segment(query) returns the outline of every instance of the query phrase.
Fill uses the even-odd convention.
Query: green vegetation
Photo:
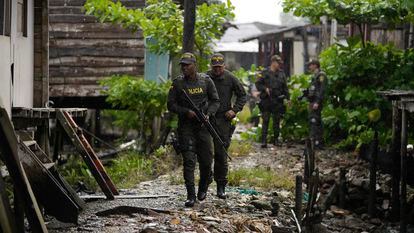
[[[228,150],[228,153],[233,157],[240,157],[249,155],[250,151],[251,153],[253,149],[253,147],[252,143],[248,141],[244,141],[232,140],[230,146]]]
[[[300,140],[308,136],[307,104],[306,100],[297,100],[302,95],[302,91],[308,87],[310,82],[310,75],[296,75],[289,78],[288,82],[288,86],[291,97],[291,104],[287,105],[286,112],[282,121],[281,135],[283,139],[288,140]],[[261,124],[258,128],[254,127],[248,130],[241,135],[244,140],[251,140],[259,142],[261,137]],[[270,119],[269,130],[269,135],[273,135],[273,123]],[[256,106],[251,116],[261,114],[257,106]]]
[[[282,123],[281,134],[283,139],[288,140],[299,140],[307,137],[308,133],[308,116],[307,118],[308,110],[308,104],[306,99],[301,100],[297,99],[302,96],[305,89],[309,87],[311,77],[308,75],[297,75],[290,77],[288,82],[288,86],[290,94],[291,104],[287,105],[286,112],[283,118]]]
[[[234,170],[230,170],[228,175],[229,185],[234,186],[245,188],[261,188],[265,190],[280,189],[293,190],[295,185],[294,180],[287,172],[271,170],[270,168],[257,167],[255,168],[241,168]]]
[[[183,10],[172,0],[147,0],[145,9],[127,9],[120,1],[114,2],[110,0],[87,0],[85,4],[86,13],[96,16],[102,22],[110,22],[116,24],[133,31],[142,30],[144,37],[150,37],[155,39],[158,43],[149,44],[149,49],[157,53],[165,53],[169,52],[173,57],[182,51],[183,31]],[[208,63],[207,56],[212,54],[212,41],[219,38],[223,35],[222,24],[234,18],[233,7],[230,1],[225,2],[227,3],[203,4],[197,6],[195,33],[195,48],[201,70],[205,69]]]
[[[400,50],[391,45],[377,45],[363,40],[364,34],[362,28],[363,24],[387,23],[391,26],[408,22],[414,22],[414,5],[412,1],[385,0],[283,0],[284,12],[292,12],[297,16],[307,17],[319,24],[321,16],[325,16],[329,19],[335,19],[342,24],[352,23],[358,26],[361,32],[359,38],[349,38],[346,45],[335,44],[323,51],[320,56],[322,68],[328,75],[328,83],[325,95],[326,99],[322,114],[324,125],[325,140],[329,143],[334,144],[341,148],[357,148],[373,139],[374,130],[378,130],[381,144],[385,144],[390,135],[391,114],[383,114],[390,113],[390,104],[375,93],[380,90],[401,89],[410,90],[414,89],[414,82],[412,78],[414,74],[414,50],[410,49],[405,51]],[[284,128],[282,132],[283,137],[289,139],[298,139],[307,135],[306,102],[296,102],[297,92],[305,87],[306,80],[299,77],[291,77],[290,86],[292,97],[292,107],[288,109],[283,122]],[[299,88],[292,86],[292,82],[298,82]],[[255,132],[259,133],[260,129]]]
[[[247,124],[249,121],[251,117],[251,112],[248,106],[246,104],[243,108],[243,110],[238,113],[237,116],[237,122],[244,123],[242,124]]]
[[[114,76],[101,82],[101,84],[105,89],[104,94],[108,95],[107,101],[114,106],[126,109],[125,111],[115,110],[117,111],[107,111],[107,113],[114,116],[115,120],[114,124],[124,130],[125,135],[129,130],[133,129],[137,130],[139,138],[140,148],[141,151],[148,151],[156,143],[157,139],[155,136],[157,132],[154,132],[152,126],[154,119],[161,117],[166,110],[166,106],[168,91],[170,86],[170,82],[159,84],[155,82],[146,80],[142,78],[125,75],[121,76]]]
[[[391,105],[375,92],[382,90],[398,89],[409,90],[414,88],[414,81],[412,78],[414,74],[414,50],[408,50],[404,51],[397,49],[391,45],[375,45],[371,43],[366,43],[364,48],[360,41],[353,38],[350,38],[347,46],[337,45],[332,46],[324,51],[321,55],[321,62],[324,69],[328,75],[329,82],[326,95],[327,99],[323,113],[323,117],[325,126],[325,138],[339,141],[338,146],[342,147],[359,146],[372,140],[374,133],[374,129],[379,130],[381,143],[383,145],[390,136],[391,122],[391,114],[381,114],[382,113],[391,113]],[[375,120],[382,115],[381,121],[377,123],[370,120]]]
[[[400,23],[406,21],[412,20],[413,15],[409,10],[409,0],[404,1],[396,0],[283,0],[284,12],[293,12],[296,16],[309,17],[314,22],[319,22],[321,16],[326,16],[337,19],[339,23],[346,24],[352,22],[357,24],[366,23],[371,24],[385,21],[391,23]]]
[[[134,151],[128,151],[119,155],[119,157],[111,161],[109,165],[105,165],[108,174],[118,188],[131,188],[140,182],[153,179],[158,176],[166,173],[177,168],[180,164],[175,157],[171,156],[171,148],[161,147],[152,154],[148,156],[141,155]],[[98,190],[98,185],[82,159],[76,156],[71,156],[66,164],[59,167],[61,173],[64,177],[71,185],[76,186],[77,182],[83,182],[86,186],[92,190]]]

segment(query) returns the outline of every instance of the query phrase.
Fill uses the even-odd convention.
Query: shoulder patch
[[[325,78],[325,76],[324,75],[320,75],[319,77],[319,81],[322,82],[324,82]]]
[[[210,76],[206,73],[199,73],[199,77],[204,78],[210,78]]]

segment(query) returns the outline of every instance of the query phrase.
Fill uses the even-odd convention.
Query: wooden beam
[[[85,47],[87,48],[57,48],[51,51],[50,52],[50,58],[62,57],[67,56],[85,56],[108,57],[122,57],[129,58],[144,57],[145,49],[143,48],[117,48],[105,47],[95,48],[89,47],[91,48]]]
[[[400,155],[401,133],[401,112],[398,108],[398,102],[393,100],[393,111],[392,116],[393,114],[392,130],[391,153],[393,158],[392,161],[392,193],[391,197],[392,217],[395,219],[397,219],[399,215],[400,205],[399,193],[400,181]]]
[[[406,233],[407,231],[407,175],[407,154],[408,132],[407,128],[408,126],[408,111],[403,107],[402,111],[401,126],[401,134],[400,161],[401,171],[400,169],[401,174],[400,195],[400,233]]]
[[[19,156],[25,172],[33,190],[33,192],[38,200],[49,214],[64,222],[77,223],[79,211],[84,207],[84,203],[76,196],[71,196],[74,192],[70,186],[63,187],[61,183],[55,177],[51,171],[55,169],[49,157],[45,153],[40,150],[36,151],[41,153],[35,153],[23,143],[19,143]],[[58,178],[60,178],[59,174],[55,172]]]
[[[16,190],[22,195],[22,199],[23,205],[25,209],[25,213],[27,217],[32,231],[37,233],[38,232],[47,232],[47,230],[43,218],[41,214],[35,197],[33,194],[30,184],[27,179],[26,175],[19,160],[17,149],[18,142],[11,122],[8,116],[7,112],[4,108],[0,108],[0,151],[2,152],[4,161],[8,169],[9,173],[13,180]]]
[[[84,160],[95,179],[104,193],[108,199],[112,200],[114,199],[114,195],[118,195],[119,193],[109,177],[106,172],[102,164],[97,156],[94,152],[90,145],[86,140],[84,136],[71,117],[65,112],[58,110],[57,113],[57,118],[59,122]]]
[[[9,200],[7,192],[6,193],[5,183],[2,176],[0,174],[0,223],[2,232],[18,233],[17,232],[16,227],[16,223],[13,217],[13,216]]]

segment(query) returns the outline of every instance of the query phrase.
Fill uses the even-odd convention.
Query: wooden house
[[[85,107],[94,109],[107,107],[101,92],[102,88],[98,83],[101,79],[118,74],[126,74],[139,76],[144,74],[145,52],[143,36],[140,31],[133,33],[116,25],[98,22],[94,16],[85,15],[83,7],[86,0],[50,0],[49,7],[49,46],[50,98],[54,103],[56,107]],[[141,8],[145,6],[145,0],[123,0],[121,1],[127,8]]]
[[[240,40],[245,38],[259,34],[275,28],[280,27],[276,25],[267,24],[259,22],[253,22],[251,23],[243,23],[235,24],[228,28],[220,39],[220,40],[215,43],[214,51],[222,53],[224,55],[227,69],[236,70],[242,67],[247,70],[250,69],[252,64],[257,64],[258,53],[259,49],[257,40],[253,40],[246,42],[241,42]]]
[[[318,58],[318,56],[322,48],[322,27],[319,25],[314,25],[304,22],[301,22],[289,25],[278,26],[272,29],[259,34],[245,38],[240,41],[244,42],[254,40],[258,40],[259,49],[258,56],[258,65],[263,66],[269,66],[271,56],[277,54],[281,56],[284,61],[283,68],[287,75],[303,74],[306,70],[306,64],[309,60]],[[337,40],[341,41],[344,38],[348,36],[348,31],[346,26],[338,26]]]
[[[47,24],[47,1],[37,0],[0,0],[0,49],[1,53],[0,60],[0,96],[1,104],[10,115],[12,107],[24,107],[43,106],[48,99],[48,90],[47,81],[48,77],[47,56],[48,52],[47,43],[48,39]]]

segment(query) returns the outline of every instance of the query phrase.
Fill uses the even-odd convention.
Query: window
[[[22,36],[27,37],[27,0],[17,0],[17,33]]]
[[[10,7],[11,1],[9,0],[0,0],[0,35],[10,36],[10,25],[11,21],[10,12]]]

